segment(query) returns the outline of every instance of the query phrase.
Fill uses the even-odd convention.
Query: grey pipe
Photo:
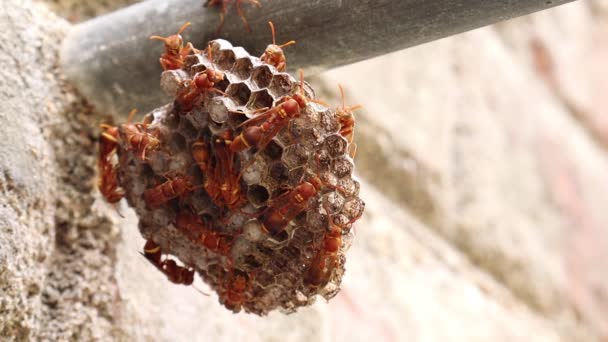
[[[160,67],[158,59],[163,49],[162,42],[149,40],[149,35],[172,35],[186,20],[193,23],[183,34],[186,41],[192,41],[195,46],[204,48],[208,40],[220,37],[224,38],[256,55],[260,55],[271,39],[267,21],[272,20],[277,28],[277,43],[296,39],[297,44],[286,48],[289,69],[304,68],[307,76],[331,68],[363,60],[483,26],[573,1],[569,0],[299,0],[261,0],[262,8],[256,8],[244,4],[245,13],[253,32],[246,33],[234,9],[230,8],[223,31],[219,36],[215,33],[219,20],[217,8],[203,8],[204,0],[149,0],[75,26],[65,39],[61,52],[61,63],[65,72],[78,88],[100,111],[124,116],[134,107],[144,112],[169,101],[159,88]]]

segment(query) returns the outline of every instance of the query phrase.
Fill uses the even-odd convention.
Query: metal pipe
[[[262,8],[252,7],[243,2],[244,11],[253,31],[249,33],[245,31],[234,9],[230,7],[221,36],[215,33],[219,20],[218,8],[203,8],[204,0],[148,0],[75,26],[65,39],[61,52],[61,64],[65,72],[83,94],[101,111],[125,116],[132,107],[144,112],[168,101],[158,85],[161,70],[158,60],[163,48],[159,41],[148,40],[150,35],[172,35],[186,20],[193,23],[183,34],[186,41],[192,41],[195,46],[204,48],[208,40],[221,37],[243,47],[253,54],[260,55],[271,39],[267,21],[272,20],[277,28],[278,43],[293,39],[298,43],[286,48],[289,69],[303,68],[308,76],[330,68],[352,63],[494,23],[573,1],[569,0],[321,0],[275,0],[261,1]]]

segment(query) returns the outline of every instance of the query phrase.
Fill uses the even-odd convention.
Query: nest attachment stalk
[[[298,43],[288,49],[288,57],[291,67],[305,69],[307,76],[331,68],[356,62],[519,16],[567,3],[571,0],[330,0],[325,1],[269,0],[260,2],[262,7],[242,6],[253,33],[246,32],[235,12],[228,13],[221,37],[229,40],[253,53],[260,53],[272,39],[266,22],[272,20],[278,29],[279,40],[294,40]],[[61,53],[61,63],[65,72],[83,94],[101,111],[124,116],[134,107],[144,112],[170,100],[158,87],[160,69],[158,58],[164,46],[148,38],[153,35],[165,36],[174,33],[183,23],[190,21],[193,25],[183,33],[185,41],[191,41],[196,47],[205,47],[208,41],[219,37],[216,31],[220,19],[217,7],[204,8],[204,0],[148,0],[75,26],[65,40]]]

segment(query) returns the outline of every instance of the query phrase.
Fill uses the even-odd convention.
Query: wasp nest
[[[162,73],[161,87],[176,98],[175,102],[148,113],[141,124],[125,124],[115,128],[118,159],[117,180],[125,196],[140,218],[139,229],[147,241],[145,256],[175,283],[191,284],[193,273],[198,273],[207,284],[217,292],[220,302],[235,312],[242,310],[262,315],[276,308],[291,313],[299,307],[312,304],[317,294],[328,300],[338,293],[345,266],[345,253],[353,238],[352,225],[362,214],[365,203],[358,197],[359,183],[352,178],[353,160],[349,154],[351,144],[343,132],[339,113],[316,100],[311,86],[277,69],[224,40],[214,40],[206,53],[196,50],[184,58],[183,67]],[[213,86],[196,97],[188,97],[188,89],[199,83],[195,76],[206,72],[207,77],[224,73]]]

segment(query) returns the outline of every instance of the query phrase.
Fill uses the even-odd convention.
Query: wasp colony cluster
[[[244,311],[263,315],[276,308],[289,313],[313,302],[317,294],[329,299],[338,293],[345,266],[345,253],[353,237],[352,225],[362,214],[365,203],[358,197],[359,183],[352,178],[353,160],[349,152],[352,145],[352,127],[344,117],[346,107],[330,108],[317,100],[308,84],[280,71],[268,56],[255,57],[223,40],[212,41],[204,52],[189,45],[171,51],[168,36],[161,64],[165,70],[161,77],[161,88],[176,98],[174,102],[147,114],[142,122],[105,127],[100,146],[100,189],[108,201],[114,203],[124,196],[140,218],[139,229],[146,240],[143,255],[174,283],[191,285],[196,272],[218,294],[220,303],[234,312]]]

